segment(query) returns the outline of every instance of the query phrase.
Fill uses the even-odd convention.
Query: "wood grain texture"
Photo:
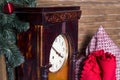
[[[5,59],[4,55],[0,55],[0,80],[7,80],[7,76],[6,65]]]

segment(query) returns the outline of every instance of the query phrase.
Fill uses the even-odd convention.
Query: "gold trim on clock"
[[[40,66],[43,66],[43,62],[42,64],[43,58],[43,54],[42,56],[43,48],[43,26],[41,24],[40,29],[41,34],[40,38],[41,36],[40,41],[40,59],[41,63],[40,61]]]
[[[36,36],[37,38],[37,57],[38,55],[37,60],[37,66],[38,64],[37,69],[37,76],[39,80],[40,78],[40,66],[42,66],[43,62],[42,64],[43,54],[42,56],[43,52],[42,54],[43,48],[42,44],[43,46],[43,41],[42,43],[43,39],[43,26],[41,25],[35,25],[35,28],[37,32]]]

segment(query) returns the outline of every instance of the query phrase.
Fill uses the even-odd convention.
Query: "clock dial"
[[[52,66],[49,68],[50,73],[51,72],[55,72],[59,70],[62,66],[65,60],[67,59],[68,55],[68,47],[67,42],[64,37],[63,35],[58,35],[55,39],[52,45],[50,52],[50,56],[49,61]]]

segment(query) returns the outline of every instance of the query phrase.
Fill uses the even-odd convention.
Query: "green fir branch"
[[[8,80],[14,80],[14,68],[20,65],[24,62],[24,58],[21,54],[21,53],[16,45],[16,36],[17,32],[27,31],[29,28],[29,23],[25,22],[21,22],[17,17],[15,13],[9,14],[5,14],[3,11],[3,7],[7,2],[11,2],[12,3],[16,6],[16,5],[18,6],[25,7],[23,6],[35,7],[36,3],[35,0],[2,0],[0,3],[0,55],[5,55],[6,60],[7,70]]]

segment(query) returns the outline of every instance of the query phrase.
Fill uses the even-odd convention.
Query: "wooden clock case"
[[[67,37],[69,41],[70,44],[71,42],[71,48],[70,46],[71,52],[70,50],[71,55],[69,56],[68,63],[69,64],[68,80],[73,80],[75,79],[75,75],[74,71],[75,67],[74,62],[75,64],[75,57],[77,53],[78,43],[78,19],[79,19],[81,14],[80,7],[78,6],[68,6],[64,7],[50,7],[32,8],[16,8],[15,10],[17,14],[16,15],[18,16],[20,20],[29,22],[30,24],[30,29],[26,32],[25,32],[18,34],[18,37],[17,44],[20,50],[25,58],[25,62],[19,67],[16,70],[16,80],[48,80],[48,72],[49,74],[48,68],[50,67],[49,62],[49,55],[51,47],[52,44],[56,36],[57,36],[60,34],[65,34]],[[60,74],[63,75],[65,74]]]

